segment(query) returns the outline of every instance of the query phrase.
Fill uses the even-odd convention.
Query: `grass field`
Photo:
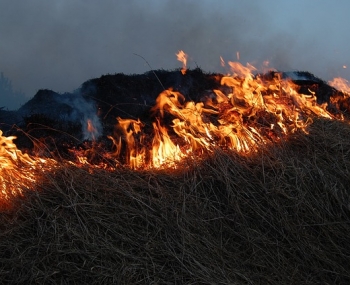
[[[308,127],[309,133],[297,132],[288,139],[272,146],[266,146],[253,155],[245,156],[219,150],[198,160],[185,160],[176,170],[172,169],[139,171],[121,168],[112,172],[80,168],[67,164],[62,165],[57,171],[43,175],[35,189],[24,190],[24,196],[14,199],[12,207],[0,210],[0,279],[3,284],[231,284],[350,284],[350,124],[345,122],[318,119]]]

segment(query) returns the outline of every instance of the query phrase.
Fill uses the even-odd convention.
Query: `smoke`
[[[69,121],[80,122],[82,126],[82,132],[84,140],[96,140],[102,133],[102,125],[97,113],[96,107],[94,103],[84,98],[79,91],[76,91],[72,94],[63,94],[59,96],[55,96],[55,99],[57,102],[66,104],[72,107],[72,111],[66,119]]]
[[[4,107],[2,106],[9,108],[7,109],[13,110],[18,108],[18,102],[24,103],[26,101],[24,93],[21,92],[13,89],[11,80],[5,77],[3,73],[4,72],[0,72],[0,108]]]
[[[299,70],[309,71],[326,80],[339,76],[350,79],[350,72],[342,66],[350,66],[348,53],[350,42],[350,35],[347,30],[350,23],[348,15],[350,4],[349,0],[325,1],[304,0],[286,1],[225,0],[217,1],[160,0],[138,1],[86,0],[28,1],[13,0],[0,2],[0,69],[12,82],[15,90],[21,90],[29,97],[33,96],[38,89],[50,89],[62,93],[76,89],[86,80],[110,73],[142,73],[148,71],[150,67],[140,58],[133,54],[140,54],[150,63],[153,69],[171,69],[181,67],[181,63],[177,62],[175,54],[180,49],[189,54],[188,67],[193,68],[198,66],[208,72],[227,72],[220,65],[220,55],[226,60],[236,60],[236,51],[240,51],[240,60],[243,64],[250,62],[258,67],[266,60],[270,61],[270,66],[282,71]]]

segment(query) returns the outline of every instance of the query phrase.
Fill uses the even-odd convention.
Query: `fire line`
[[[220,82],[226,91],[220,90],[213,90],[199,102],[187,101],[184,95],[177,91],[170,89],[161,92],[151,110],[153,121],[151,126],[152,136],[145,132],[145,125],[140,119],[116,118],[116,132],[108,136],[112,143],[114,150],[106,151],[101,155],[115,162],[114,166],[108,168],[106,164],[93,164],[85,157],[83,153],[75,152],[77,160],[71,163],[79,167],[83,165],[90,167],[114,169],[124,161],[130,168],[137,169],[171,167],[176,167],[177,163],[185,158],[213,152],[217,148],[232,150],[244,155],[256,152],[260,146],[277,142],[298,130],[307,133],[307,127],[315,116],[330,119],[342,119],[327,111],[327,104],[318,104],[314,93],[310,91],[309,94],[298,94],[298,87],[289,78],[282,78],[281,74],[277,72],[272,76],[266,76],[262,74],[252,74],[258,70],[249,63],[245,66],[237,62],[226,63],[231,69],[229,74],[222,77]],[[9,200],[12,196],[21,195],[23,188],[31,188],[36,184],[36,171],[51,171],[57,164],[56,160],[23,154],[16,146],[13,141],[15,137],[5,137],[0,130],[0,190],[3,200]],[[350,91],[349,83],[343,78],[336,78],[328,84],[349,95]],[[96,130],[93,121],[89,119],[85,127],[97,145]],[[187,54],[180,50],[176,57],[183,63],[182,74],[186,76]]]

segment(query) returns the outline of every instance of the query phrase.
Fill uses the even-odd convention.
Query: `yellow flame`
[[[115,159],[116,162],[123,161],[133,169],[151,167],[158,168],[166,165],[176,167],[176,162],[186,157],[200,155],[206,152],[210,153],[217,147],[234,150],[243,154],[248,154],[256,151],[260,146],[280,139],[297,130],[307,131],[307,127],[312,121],[313,115],[333,119],[333,115],[328,112],[325,104],[321,105],[317,104],[315,93],[309,90],[310,95],[298,94],[298,88],[291,80],[285,79],[277,72],[272,76],[267,77],[252,74],[258,70],[250,64],[243,65],[238,62],[227,62],[231,70],[231,75],[225,76],[217,76],[223,86],[222,90],[212,90],[211,94],[199,102],[187,101],[185,96],[179,92],[171,89],[165,90],[159,94],[155,104],[151,110],[153,121],[147,125],[147,130],[152,129],[152,136],[148,130],[146,135],[145,124],[138,119],[122,118],[117,117],[116,132],[112,135],[108,136],[112,141],[115,150],[107,159]],[[32,187],[32,183],[36,183],[35,171],[44,165],[48,168],[55,164],[54,160],[39,159],[22,153],[13,142],[16,137],[4,137],[0,130],[0,190],[3,197],[7,200],[11,196],[21,193],[23,187]],[[345,93],[350,94],[349,84],[345,79],[337,78],[328,83]],[[87,155],[76,153],[77,161],[73,165],[95,167],[89,160]],[[183,75],[186,71],[187,56],[182,50],[176,55],[183,64]],[[96,130],[91,120],[87,120],[87,131],[94,134]],[[96,167],[106,168],[107,164],[102,164]],[[221,56],[220,58],[223,66],[225,65]],[[266,68],[269,63],[263,63]]]
[[[332,119],[333,117],[326,109],[327,105],[317,105],[315,94],[307,95],[297,93],[298,88],[291,80],[285,79],[277,72],[273,78],[267,78],[252,74],[257,69],[249,64],[243,65],[237,62],[227,62],[231,69],[232,75],[221,77],[221,84],[232,90],[226,94],[219,90],[214,90],[211,96],[200,102],[186,101],[185,96],[178,92],[171,89],[162,91],[156,99],[156,104],[151,110],[155,120],[152,124],[153,129],[152,146],[147,148],[144,143],[143,125],[139,120],[125,119],[118,118],[119,136],[110,137],[116,149],[115,155],[120,157],[125,153],[127,162],[131,168],[147,167],[160,167],[166,164],[171,165],[187,156],[211,151],[216,147],[223,147],[243,153],[250,153],[269,141],[277,140],[282,136],[300,130],[307,132],[306,128],[311,121],[311,116],[319,116]],[[164,117],[171,118],[172,124],[165,126]],[[179,139],[180,145],[174,142],[174,139]]]
[[[174,162],[179,161],[183,156],[178,145],[175,145],[172,141],[169,136],[166,128],[160,125],[159,121],[155,122],[157,123],[153,123],[154,137],[152,143],[152,161],[153,167],[160,167],[165,164],[170,165],[174,165]]]
[[[36,170],[40,170],[40,172],[50,170],[55,165],[55,161],[51,159],[35,158],[31,157],[27,154],[19,150],[13,141],[17,137],[13,136],[5,137],[3,133],[0,129],[0,206],[6,205],[10,202],[11,198],[23,194],[23,189],[33,189],[36,181],[38,177],[36,175]]]

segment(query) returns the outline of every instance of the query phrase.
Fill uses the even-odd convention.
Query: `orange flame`
[[[223,147],[243,153],[250,153],[269,141],[274,141],[299,129],[307,133],[306,127],[311,121],[312,115],[333,119],[333,115],[326,110],[326,105],[318,105],[314,94],[308,95],[300,94],[296,91],[297,87],[291,80],[283,79],[277,72],[274,78],[267,79],[261,76],[252,75],[256,68],[249,64],[245,66],[237,62],[228,62],[233,75],[221,77],[221,84],[232,89],[227,95],[219,90],[213,90],[212,96],[200,102],[186,101],[185,96],[179,92],[169,89],[160,93],[156,100],[156,104],[151,110],[156,119],[152,124],[153,134],[151,148],[146,147],[143,125],[139,120],[125,119],[118,118],[118,125],[119,135],[111,138],[116,149],[115,155],[119,157],[125,153],[127,162],[132,168],[149,167],[160,167],[164,165],[172,165],[183,158],[196,153],[210,152],[216,147]],[[166,115],[173,117],[171,126],[165,126],[163,121]],[[174,142],[174,138],[178,140],[179,144]]]
[[[187,70],[187,63],[188,55],[182,50],[181,50],[175,55],[177,56],[177,60],[181,62],[182,62],[183,66],[181,70],[182,74],[185,75]]]
[[[116,148],[115,156],[119,157],[125,153],[126,157],[126,162],[133,168],[139,168],[144,166],[144,149],[142,146],[143,137],[141,133],[141,129],[143,125],[140,120],[127,119],[123,119],[118,116],[118,129],[120,134],[116,136],[119,138],[117,139],[113,137],[110,137],[112,140]],[[126,144],[125,152],[123,153],[122,149],[123,145],[122,142],[123,140]]]
[[[335,78],[331,81],[328,82],[329,85],[344,93],[348,93],[346,94],[350,95],[350,88],[349,81],[343,78],[339,77],[338,77],[336,78]]]
[[[41,158],[35,158],[31,157],[27,154],[24,154],[18,149],[13,141],[17,137],[13,136],[5,137],[0,129],[0,207],[10,204],[11,198],[23,194],[23,189],[32,189],[37,181],[36,170],[40,170],[40,172],[51,169],[56,163],[55,161]]]
[[[97,130],[94,126],[91,119],[88,119],[87,122],[87,130],[90,134],[92,139],[95,140],[97,132]]]
[[[310,91],[311,95],[299,94],[297,86],[290,80],[282,78],[281,74],[276,72],[272,78],[253,74],[257,69],[249,64],[243,65],[237,62],[227,62],[231,70],[231,76],[219,76],[221,85],[225,87],[220,90],[214,90],[199,102],[187,101],[185,96],[179,92],[169,89],[160,93],[151,111],[154,119],[150,124],[146,125],[138,119],[118,118],[115,133],[107,137],[112,140],[114,152],[107,156],[119,165],[121,160],[134,169],[151,167],[156,168],[167,166],[176,167],[176,163],[186,157],[199,155],[212,152],[217,147],[233,150],[245,155],[255,152],[260,146],[277,141],[298,130],[306,131],[314,115],[334,120],[334,116],[327,111],[326,104],[318,105],[315,94]],[[51,170],[56,163],[54,159],[44,159],[23,154],[13,142],[16,137],[4,137],[0,130],[0,194],[3,201],[10,200],[11,196],[21,195],[23,189],[32,188],[38,178],[35,174],[37,170]],[[83,166],[113,169],[104,164],[98,165],[91,164],[85,154],[76,151],[77,162],[69,162],[79,167]],[[336,78],[328,84],[350,95],[349,82],[341,78]],[[179,51],[177,57],[183,64],[182,73],[186,72],[187,55],[183,51]],[[86,130],[96,139],[96,129],[91,120],[87,120]],[[152,129],[152,135],[146,135],[145,128]],[[222,65],[226,66],[221,56]]]
[[[183,155],[178,145],[175,145],[172,141],[169,136],[166,128],[160,125],[159,121],[155,122],[157,123],[153,123],[154,133],[154,137],[152,143],[152,165],[157,168],[165,164],[175,166],[174,162],[179,161],[183,156]]]

